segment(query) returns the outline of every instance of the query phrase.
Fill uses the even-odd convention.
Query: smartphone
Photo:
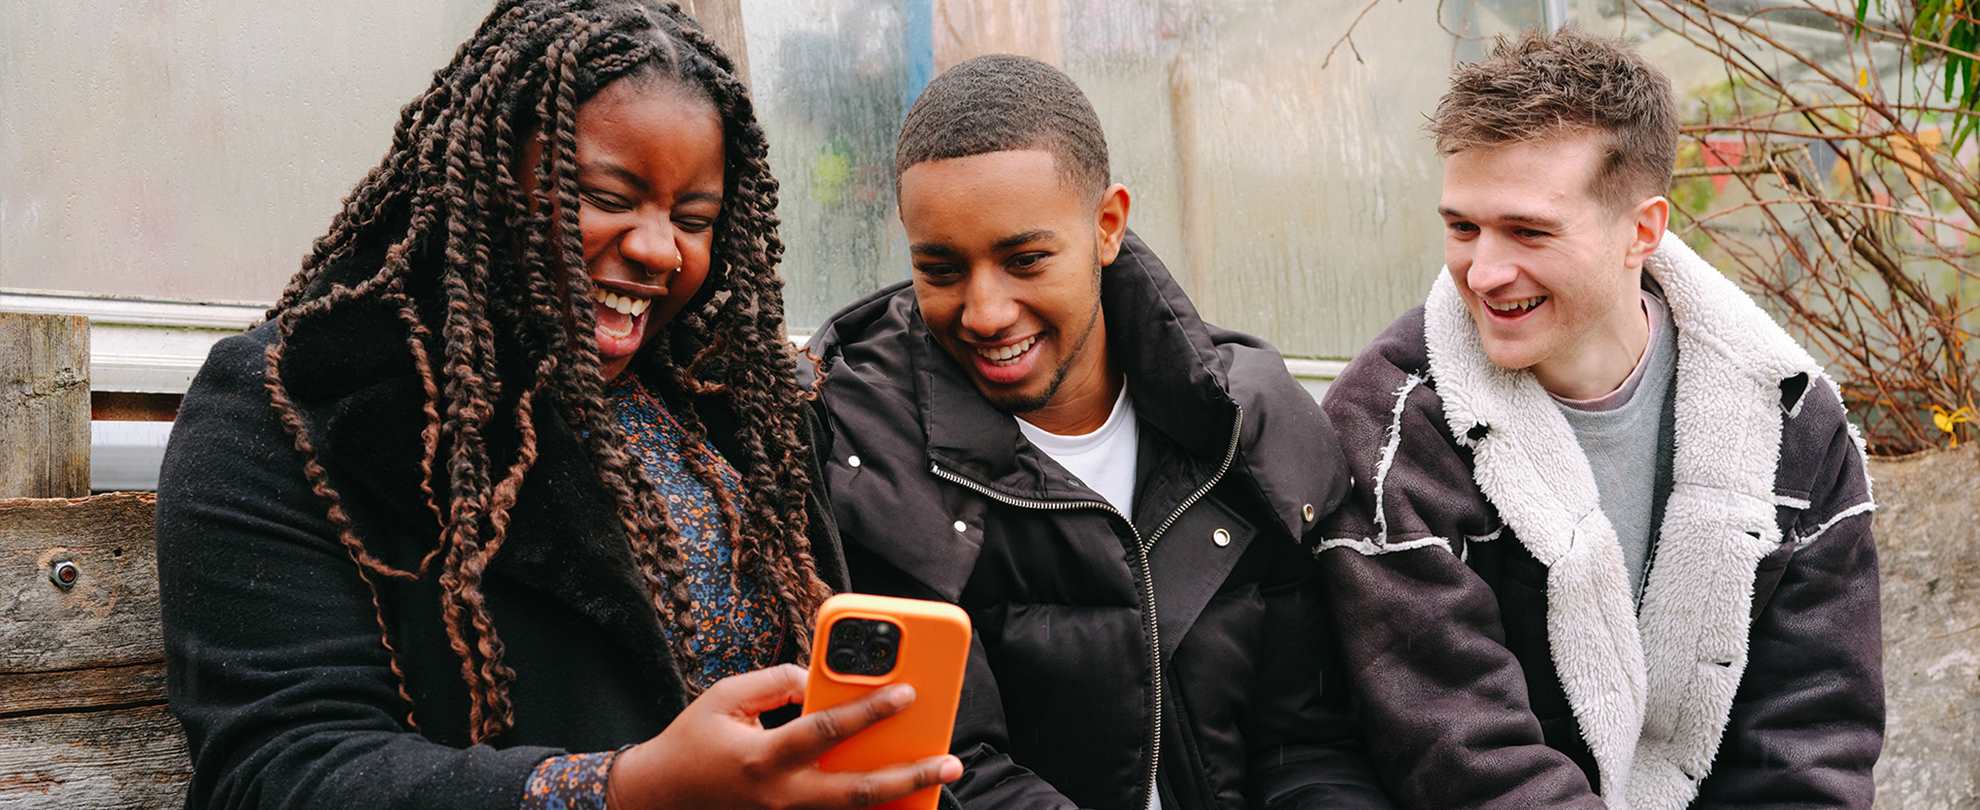
[[[966,613],[954,605],[942,602],[841,593],[826,600],[818,613],[803,712],[809,714],[859,699],[890,684],[905,683],[914,686],[917,697],[908,708],[842,741],[820,759],[821,770],[858,773],[948,753],[971,639],[971,625]],[[877,807],[889,810],[931,810],[936,807],[940,788],[932,787]]]

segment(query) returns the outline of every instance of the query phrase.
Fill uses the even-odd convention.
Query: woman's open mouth
[[[596,338],[601,360],[629,356],[638,351],[643,341],[648,313],[653,297],[601,285],[593,289],[591,297],[595,304]]]

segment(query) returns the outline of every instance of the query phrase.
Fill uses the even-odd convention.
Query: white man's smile
[[[1480,297],[1480,302],[1491,317],[1497,320],[1510,321],[1523,319],[1549,300],[1549,296],[1541,295],[1514,299],[1496,300]]]
[[[1528,298],[1518,299],[1502,302],[1484,301],[1485,305],[1495,311],[1503,313],[1517,313],[1531,310],[1547,300],[1547,296],[1535,296]]]

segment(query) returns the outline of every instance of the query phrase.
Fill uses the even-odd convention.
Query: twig
[[[1332,45],[1323,59],[1321,70],[1327,69],[1334,54],[1343,43],[1347,43],[1355,57],[1358,64],[1366,64],[1352,42],[1352,34],[1363,18],[1380,3],[1380,0],[1370,0],[1354,18],[1340,38]]]

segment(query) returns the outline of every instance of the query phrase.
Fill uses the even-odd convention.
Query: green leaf
[[[1942,92],[1944,99],[1949,102],[1954,99],[1954,85],[1959,64],[1954,60],[1948,59],[1945,65]]]

